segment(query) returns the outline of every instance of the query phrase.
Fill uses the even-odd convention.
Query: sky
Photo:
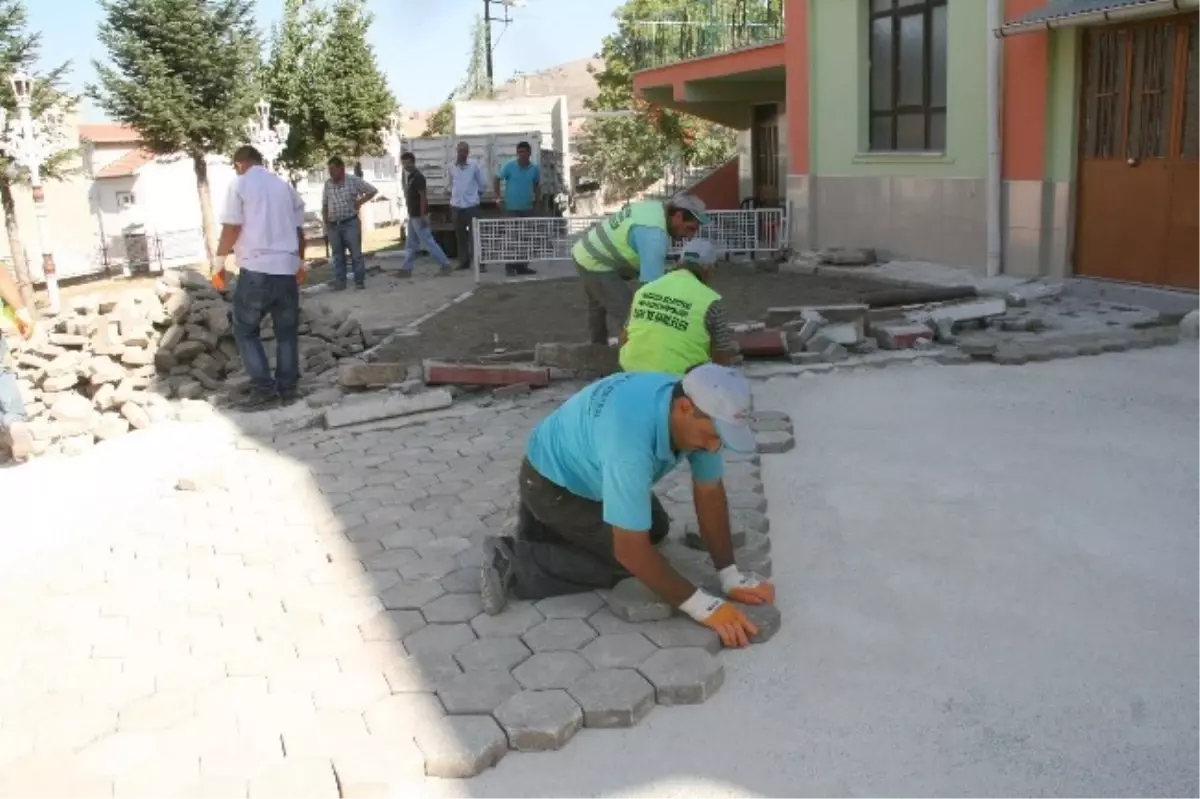
[[[375,17],[370,36],[379,63],[401,105],[411,111],[438,105],[464,77],[468,59],[471,26],[475,15],[483,13],[483,0],[366,0]],[[593,56],[600,50],[601,38],[617,28],[611,15],[621,0],[525,0],[525,6],[511,10],[511,26],[493,25],[495,82],[499,84],[517,72],[532,72],[572,60]],[[91,61],[106,57],[95,36],[102,15],[98,0],[25,0],[32,29],[43,32],[41,63],[44,68],[70,60],[73,66],[69,79],[72,90],[79,92],[96,78]],[[256,0],[257,16],[264,34],[281,16],[284,0]],[[102,121],[103,115],[89,103],[83,107],[86,119]],[[492,15],[501,15],[503,10],[495,3]]]

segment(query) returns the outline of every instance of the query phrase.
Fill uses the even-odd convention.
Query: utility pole
[[[509,14],[510,9],[524,6],[524,0],[483,0],[484,10],[483,19],[486,43],[486,69],[489,97],[494,88],[492,21],[502,23],[506,29],[513,21]],[[493,4],[503,7],[503,18],[493,18],[490,9]]]

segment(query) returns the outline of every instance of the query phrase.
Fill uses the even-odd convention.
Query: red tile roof
[[[136,149],[130,151],[120,158],[104,167],[95,174],[95,179],[133,176],[140,167],[155,159],[155,154],[143,149]]]
[[[79,127],[79,139],[99,144],[135,143],[141,141],[141,136],[136,130],[128,126],[118,124],[105,123],[101,124],[84,124]]]

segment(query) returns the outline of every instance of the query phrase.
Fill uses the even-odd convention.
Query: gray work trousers
[[[603,520],[602,504],[576,495],[546,479],[525,459],[522,463],[519,477],[520,515],[516,537],[513,541],[514,569],[512,592],[517,598],[531,600],[612,587],[630,575],[615,558],[612,527]],[[650,541],[656,545],[666,538],[669,531],[670,518],[656,497],[652,494]]]
[[[581,279],[587,302],[589,336],[591,343],[608,345],[609,336],[607,318],[611,316],[618,326],[618,334],[626,327],[635,291],[635,279],[626,279],[616,272],[610,271],[599,272],[585,269],[576,263],[576,270]]]
[[[465,208],[453,208],[453,219],[456,241],[458,268],[463,270],[471,268],[472,262],[473,236],[473,223],[480,213],[479,205]]]

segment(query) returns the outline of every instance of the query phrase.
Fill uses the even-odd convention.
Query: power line
[[[493,22],[500,23],[505,27],[496,41],[496,45],[513,20],[510,16],[510,10],[525,6],[524,0],[482,0],[484,7],[483,19],[486,43],[486,71],[489,95],[494,87],[494,81],[492,27]],[[494,19],[491,13],[492,5],[499,5],[503,10],[503,17]]]

